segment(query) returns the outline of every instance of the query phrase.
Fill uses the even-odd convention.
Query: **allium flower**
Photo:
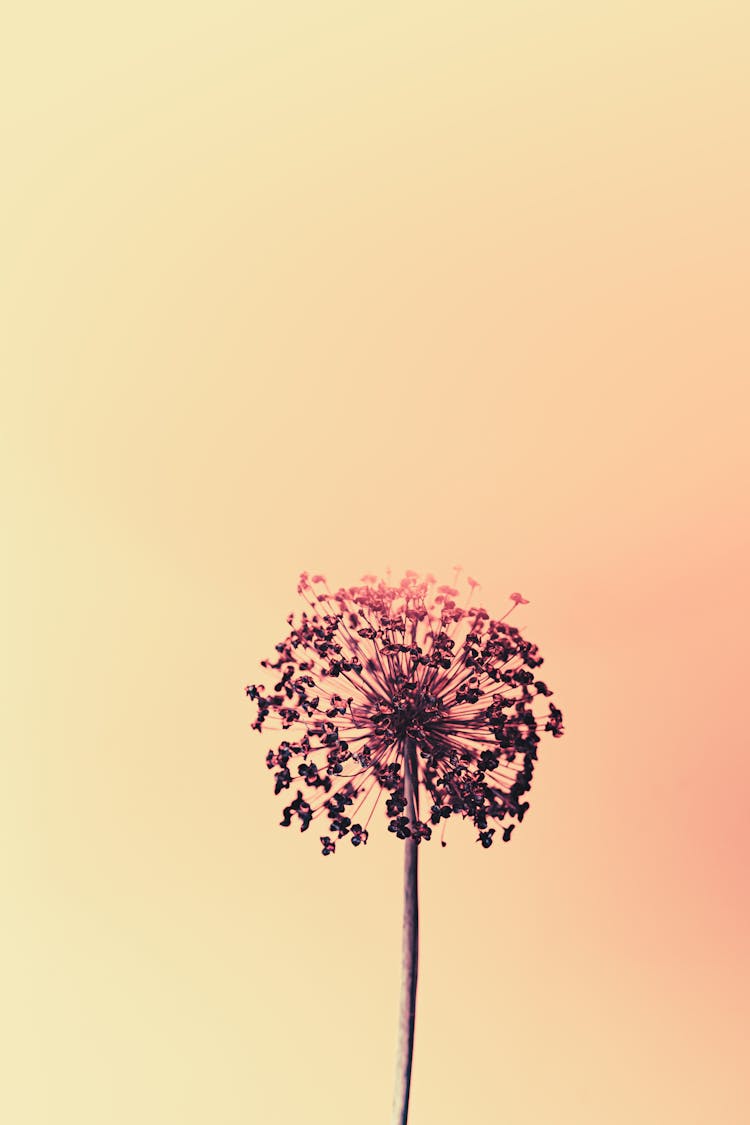
[[[409,571],[397,586],[365,575],[359,585],[331,592],[322,576],[302,574],[298,590],[310,607],[296,621],[289,615],[290,635],[276,646],[277,659],[261,663],[273,674],[272,688],[250,684],[245,691],[257,705],[256,731],[273,726],[291,734],[267,753],[267,767],[274,771],[275,793],[295,794],[283,811],[282,826],[297,822],[302,832],[322,820],[322,854],[331,855],[344,837],[356,847],[366,844],[372,815],[383,796],[389,831],[399,839],[428,840],[452,815],[471,820],[478,832],[477,841],[488,849],[497,837],[506,842],[530,806],[524,798],[529,790],[542,729],[557,737],[563,733],[561,712],[547,700],[552,693],[537,672],[543,661],[536,647],[502,617],[496,620],[470,600],[478,583],[469,578],[466,604],[458,604],[459,589]],[[404,762],[414,756],[417,807],[423,797],[422,818],[408,815]],[[519,593],[512,593],[512,607],[528,603]]]
[[[347,837],[355,848],[367,844],[370,821],[382,797],[389,831],[404,844],[405,867],[402,977],[393,1125],[407,1123],[416,1008],[418,949],[417,849],[439,826],[442,836],[451,815],[472,821],[483,848],[490,848],[497,834],[506,842],[530,806],[523,798],[530,788],[541,728],[558,738],[563,732],[561,711],[546,700],[553,694],[537,673],[543,661],[535,646],[504,618],[526,598],[512,592],[510,609],[498,620],[470,602],[478,584],[469,577],[465,604],[458,604],[459,590],[409,570],[397,586],[366,575],[359,585],[331,592],[322,576],[301,575],[299,589],[310,609],[288,619],[290,634],[276,646],[277,659],[261,662],[272,674],[273,686],[249,685],[245,691],[258,707],[253,729],[275,728],[290,733],[267,753],[266,764],[274,773],[276,794],[295,794],[283,810],[282,826],[297,822],[304,833],[316,819],[324,825],[320,840],[324,857],[335,853],[337,842]]]

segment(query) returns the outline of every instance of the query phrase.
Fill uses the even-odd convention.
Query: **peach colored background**
[[[448,848],[422,851],[423,938],[412,1125],[481,1121],[531,1125],[739,1125],[747,1119],[748,970],[747,495],[750,11],[745,3],[167,4],[32,4],[17,8],[3,37],[2,301],[10,330],[3,333],[3,478],[7,529],[4,683],[8,780],[2,826],[6,884],[3,1119],[14,1125],[339,1125],[388,1121],[396,1030],[401,858],[393,837],[374,831],[369,848],[323,861],[312,839],[284,832],[242,690],[285,627],[299,569],[324,570],[335,584],[390,565],[443,572],[459,560],[483,582],[483,601],[494,609],[516,588],[532,600],[521,619],[542,649],[568,733],[542,753],[528,818],[509,846],[484,852],[464,825],[451,828]]]

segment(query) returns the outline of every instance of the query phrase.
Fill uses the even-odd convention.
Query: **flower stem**
[[[418,963],[418,843],[413,835],[405,840],[403,933],[402,944],[402,970],[398,1042],[392,1120],[393,1125],[406,1125],[408,1117],[415,1021]],[[418,791],[416,745],[410,738],[406,743],[404,759],[404,794],[406,801],[406,812],[413,827],[418,819]]]

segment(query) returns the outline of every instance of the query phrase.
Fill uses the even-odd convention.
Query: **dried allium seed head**
[[[253,729],[273,726],[290,735],[267,753],[266,764],[274,772],[275,792],[294,791],[295,797],[283,810],[282,826],[297,818],[304,832],[317,817],[326,816],[328,834],[320,837],[324,856],[335,852],[336,840],[348,836],[354,846],[366,843],[372,815],[384,792],[389,831],[402,839],[426,840],[453,814],[472,820],[483,848],[491,847],[496,830],[489,823],[502,821],[502,839],[506,841],[529,807],[523,799],[530,787],[541,729],[562,736],[562,712],[551,703],[540,715],[535,702],[553,694],[535,672],[543,662],[536,647],[504,620],[516,605],[528,603],[519,593],[510,594],[511,609],[497,621],[470,602],[478,583],[468,578],[469,594],[464,606],[458,604],[459,589],[409,571],[397,586],[365,575],[361,585],[330,592],[323,576],[302,574],[298,590],[308,604],[286,639],[276,645],[277,659],[261,662],[273,675],[273,688],[249,684],[245,691],[258,707]],[[425,821],[407,816],[403,764],[408,751],[416,751],[417,793],[430,808]]]

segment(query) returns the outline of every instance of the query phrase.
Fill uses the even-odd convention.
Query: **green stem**
[[[418,844],[412,835],[405,842],[403,935],[402,942],[402,970],[398,1041],[392,1121],[394,1125],[406,1125],[408,1117],[415,1021],[418,963]],[[414,826],[418,818],[418,790],[416,744],[410,739],[406,742],[404,760],[404,793],[406,801],[406,814]]]

